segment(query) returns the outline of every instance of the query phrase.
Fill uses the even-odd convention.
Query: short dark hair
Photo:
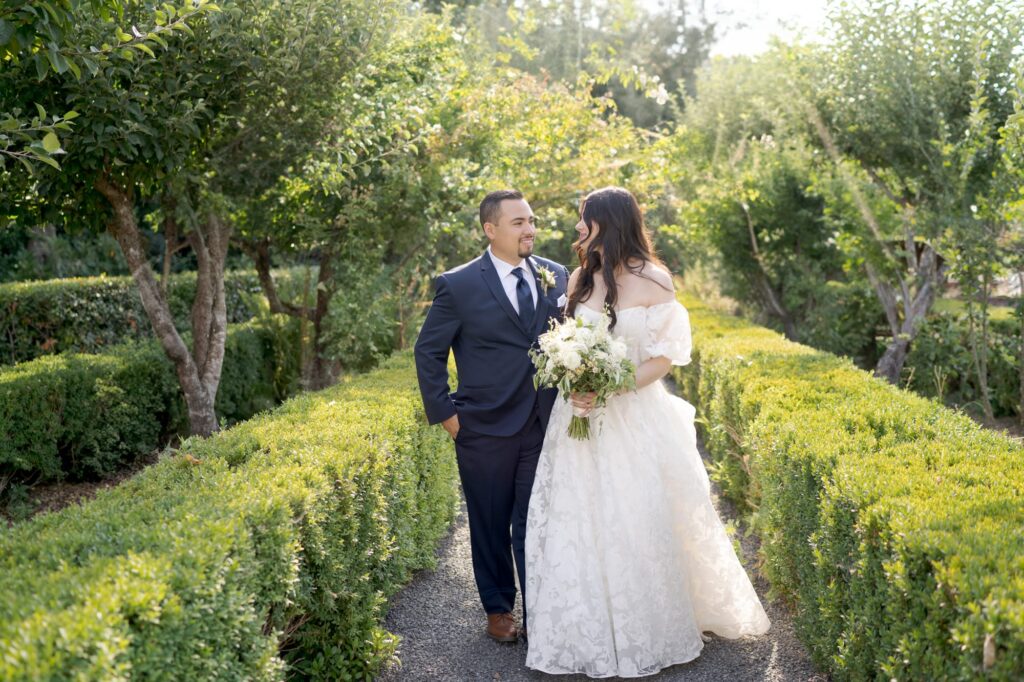
[[[479,217],[481,228],[486,222],[496,223],[500,215],[500,206],[501,202],[508,199],[519,200],[524,198],[523,194],[517,190],[505,189],[491,192],[487,194],[480,204]]]

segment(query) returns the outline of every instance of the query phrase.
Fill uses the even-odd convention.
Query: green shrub
[[[711,311],[684,295],[694,328],[695,364],[677,372],[680,384],[706,420],[702,429],[726,494],[746,504],[762,540],[765,571],[775,591],[794,604],[798,631],[817,662],[839,680],[916,680],[1021,679],[1024,675],[1024,528],[1024,447],[933,401],[902,391],[854,367],[849,361],[787,341],[775,333]],[[985,666],[986,643],[992,657]]]
[[[288,674],[319,679],[368,679],[394,652],[395,639],[379,627],[384,602],[415,569],[433,565],[435,544],[450,523],[457,498],[457,475],[448,437],[424,422],[410,354],[388,360],[383,368],[324,391],[295,398],[277,409],[204,440],[190,438],[178,452],[82,506],[40,516],[0,533],[0,680],[55,679],[280,680]]]
[[[850,356],[862,367],[873,367],[884,350],[875,339],[876,329],[888,329],[884,313],[873,290],[862,282],[847,283],[829,280],[813,291],[814,305],[808,307],[808,313],[799,328],[798,340],[817,349],[840,355]]]
[[[92,277],[0,284],[0,364],[11,364],[27,361],[43,355],[72,351],[94,353],[129,340],[151,338],[152,330],[132,277]],[[225,275],[226,302],[229,324],[248,321],[254,313],[251,294],[260,294],[260,286],[255,271],[230,271]],[[193,271],[170,277],[167,296],[170,308],[179,329],[189,329],[191,306],[195,292],[196,276]],[[301,280],[301,269],[277,271],[276,275],[286,287],[292,280]]]
[[[980,400],[981,394],[970,343],[969,326],[965,313],[941,311],[932,314],[922,325],[911,346],[904,369],[908,387],[924,396],[940,398],[950,404],[965,405]],[[988,364],[987,379],[990,398],[995,416],[1012,416],[1017,414],[1021,401],[1018,368],[1018,351],[1021,340],[1018,322],[1014,318],[992,319],[989,323]]]
[[[171,434],[187,432],[187,415],[174,368],[158,343],[151,341],[125,343],[102,355],[66,354],[48,356],[0,370],[0,479],[52,481],[106,476],[131,461],[161,446]],[[286,397],[282,391],[293,388],[299,367],[292,357],[298,354],[297,322],[272,326],[263,322],[234,325],[229,330],[216,406],[220,418],[230,424],[272,407]],[[292,376],[280,376],[283,369]]]

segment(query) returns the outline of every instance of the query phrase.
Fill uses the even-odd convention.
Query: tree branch
[[[275,313],[285,314],[310,321],[315,321],[315,309],[290,303],[280,299],[271,271],[270,244],[269,237],[256,241],[236,239],[235,243],[254,261],[262,290],[268,301],[270,310]]]

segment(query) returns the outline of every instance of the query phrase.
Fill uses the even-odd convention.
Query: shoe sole
[[[488,632],[487,635],[489,637],[493,640],[497,642],[504,643],[512,643],[518,641],[518,634],[514,636],[506,636],[502,637],[500,636],[494,635]]]

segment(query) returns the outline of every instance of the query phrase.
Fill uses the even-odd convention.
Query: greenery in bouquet
[[[604,406],[611,395],[623,389],[632,389],[635,385],[635,365],[628,359],[626,344],[612,335],[609,329],[609,317],[605,314],[596,324],[587,323],[580,319],[569,319],[561,323],[553,321],[550,329],[539,337],[537,348],[531,349],[530,356],[536,368],[534,382],[537,387],[557,387],[567,401],[572,393],[595,393],[594,407]],[[590,439],[589,417],[581,415],[574,409],[568,430],[569,436],[578,440]]]

